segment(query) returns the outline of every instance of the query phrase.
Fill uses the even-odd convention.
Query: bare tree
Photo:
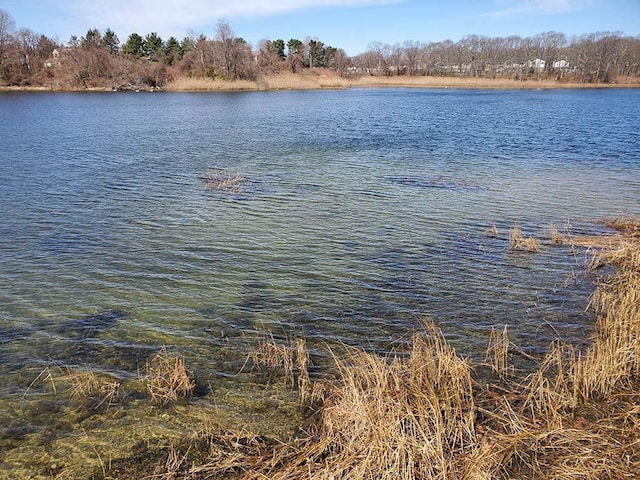
[[[15,30],[15,22],[9,13],[2,9],[0,9],[0,66],[2,65],[6,55],[9,44],[12,42],[13,38],[12,36]]]

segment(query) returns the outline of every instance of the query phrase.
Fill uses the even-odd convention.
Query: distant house
[[[44,62],[44,67],[49,68],[51,68],[56,67],[60,65],[60,53],[57,48],[52,51],[52,52],[51,56]]]
[[[570,65],[568,61],[564,60],[558,60],[560,61],[555,61],[553,64],[553,68],[562,70],[563,69],[569,69]]]
[[[537,58],[535,60],[531,60],[527,62],[527,67],[536,71],[543,71],[545,68],[546,64],[545,60],[544,60]]]

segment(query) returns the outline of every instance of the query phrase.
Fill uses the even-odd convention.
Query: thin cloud
[[[407,0],[278,0],[274,1],[254,0],[190,0],[179,2],[172,0],[111,0],[106,2],[102,0],[80,0],[73,2],[65,2],[76,18],[81,18],[87,25],[109,27],[117,32],[136,33],[158,32],[162,35],[178,35],[188,31],[196,31],[202,28],[209,27],[221,19],[231,20],[235,17],[266,16],[311,8],[342,7],[359,7],[401,3]]]
[[[481,17],[506,17],[532,15],[552,15],[568,13],[587,9],[593,6],[597,2],[593,0],[505,0],[498,2],[506,7],[496,10],[478,15]]]

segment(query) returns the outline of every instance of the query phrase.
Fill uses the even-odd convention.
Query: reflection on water
[[[39,370],[48,365],[81,366],[129,378],[163,344],[183,353],[207,382],[236,374],[242,363],[248,335],[265,330],[306,336],[314,346],[342,342],[387,351],[420,324],[422,315],[431,315],[462,355],[480,355],[491,329],[508,324],[515,343],[537,352],[559,335],[570,341],[583,340],[593,320],[585,310],[594,280],[584,269],[584,252],[572,256],[569,248],[543,243],[542,254],[508,253],[508,230],[516,224],[527,234],[546,240],[550,222],[565,232],[598,231],[601,218],[640,214],[640,118],[637,108],[640,92],[633,90],[520,92],[399,90],[275,92],[232,94],[90,94],[4,94],[0,96],[1,147],[0,172],[0,355],[1,397],[20,397]],[[202,174],[216,171],[242,175],[243,182],[231,189],[203,188]],[[486,233],[494,223],[500,233],[496,239]]]

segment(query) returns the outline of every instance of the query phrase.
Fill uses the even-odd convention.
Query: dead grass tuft
[[[499,231],[495,223],[486,231],[486,235],[492,238],[498,238],[499,236]]]
[[[638,238],[640,237],[640,219],[636,218],[618,218],[616,219],[609,219],[604,221],[605,225],[610,227],[622,233],[627,237]]]
[[[120,403],[124,397],[120,383],[112,379],[107,380],[99,378],[94,372],[86,371],[76,371],[68,370],[64,379],[69,385],[70,395],[72,399],[78,400],[93,409],[98,409],[102,407],[109,407]]]
[[[230,193],[238,193],[245,181],[245,177],[238,173],[232,174],[222,169],[210,169],[203,173],[200,177],[206,190],[215,190]]]
[[[306,405],[313,397],[314,387],[310,379],[309,371],[310,359],[305,339],[289,339],[280,343],[270,334],[249,353],[248,358],[253,368],[266,369],[283,377],[286,383],[293,387],[297,385],[301,403]]]
[[[168,405],[175,402],[180,398],[189,396],[195,388],[195,383],[193,379],[193,374],[186,367],[182,358],[169,355],[165,347],[152,358],[148,361],[145,367],[145,381],[148,393],[152,402],[161,405]]]
[[[500,332],[494,329],[491,330],[489,341],[485,357],[485,363],[489,365],[493,371],[501,380],[505,380],[513,371],[513,367],[509,364],[509,351],[511,343],[508,334],[508,327],[505,325],[504,329]]]
[[[562,236],[557,228],[554,224],[549,224],[549,237],[552,243],[555,244],[563,244],[564,240]]]
[[[537,253],[541,251],[540,244],[538,240],[533,237],[524,237],[524,236],[519,226],[515,225],[509,232],[509,251],[523,251],[531,253]]]

